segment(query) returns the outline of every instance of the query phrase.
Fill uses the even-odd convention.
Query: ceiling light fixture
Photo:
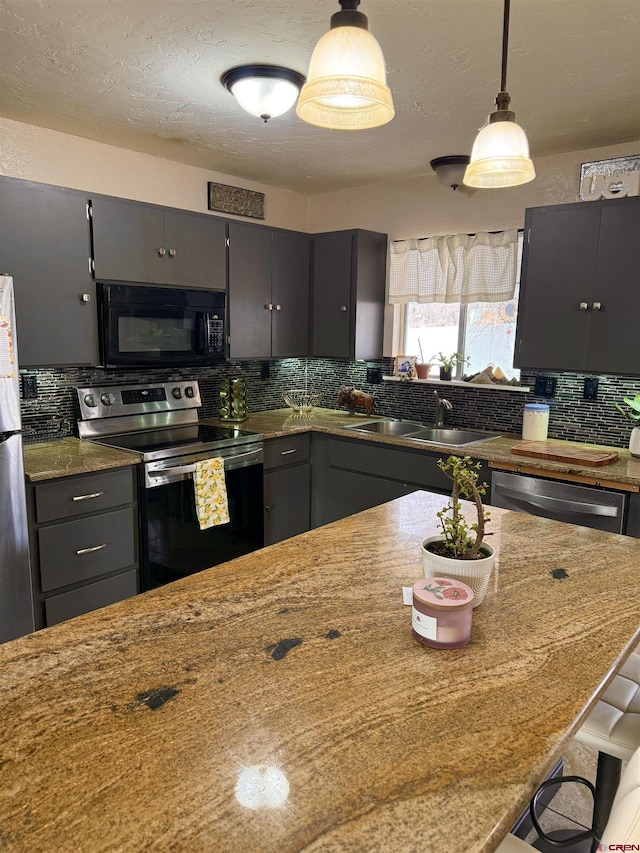
[[[496,110],[489,115],[487,124],[480,129],[473,146],[470,162],[464,175],[464,184],[471,187],[482,188],[507,187],[520,185],[535,179],[535,170],[529,155],[529,146],[525,132],[515,121],[515,113],[509,110],[510,97],[506,90],[506,82],[510,0],[505,0],[504,6],[501,89],[496,99]]]
[[[377,127],[389,122],[395,114],[391,92],[387,84],[384,58],[381,47],[373,35],[368,32],[367,16],[356,10],[361,0],[339,0],[342,9],[331,16],[331,29],[320,38],[312,54],[309,67],[307,83],[303,86],[296,109],[298,116],[306,122],[325,128],[343,130],[356,130]]]
[[[262,118],[265,123],[271,118],[282,115],[293,106],[306,79],[303,75],[295,71],[278,66],[251,64],[232,68],[222,75],[221,82],[234,96],[242,108],[252,115]]]
[[[436,174],[440,182],[449,187],[455,191],[463,182],[466,167],[470,161],[469,155],[449,155],[436,158],[430,161],[430,165]]]

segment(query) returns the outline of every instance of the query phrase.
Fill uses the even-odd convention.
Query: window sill
[[[483,383],[475,383],[458,380],[445,381],[437,379],[420,379],[416,378],[410,379],[405,379],[398,376],[390,376],[386,375],[382,377],[383,381],[394,382],[401,382],[405,384],[423,384],[439,386],[451,386],[463,388],[469,388],[494,391],[506,391],[527,393],[532,391],[531,387],[518,385],[518,386],[506,384],[502,385]]]

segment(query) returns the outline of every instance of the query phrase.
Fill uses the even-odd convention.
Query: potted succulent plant
[[[440,365],[440,380],[445,381],[450,381],[452,377],[452,372],[453,368],[469,362],[469,359],[464,356],[460,351],[449,355],[444,355],[441,351],[432,357],[432,361]]]
[[[448,503],[437,514],[442,533],[425,539],[422,543],[422,557],[425,577],[447,577],[464,582],[474,590],[474,607],[481,603],[486,592],[495,560],[495,549],[484,541],[486,523],[490,518],[482,503],[488,484],[479,482],[479,471],[481,463],[474,463],[469,456],[460,457],[451,455],[445,460],[439,459],[437,465],[452,482],[452,493]],[[476,511],[476,521],[470,524],[462,513],[461,498],[473,501]]]
[[[614,405],[619,412],[626,418],[630,420],[634,423],[631,433],[629,443],[629,449],[632,456],[640,457],[640,394],[636,394],[634,398],[624,397],[623,401],[627,408],[623,408],[619,403],[615,402]]]

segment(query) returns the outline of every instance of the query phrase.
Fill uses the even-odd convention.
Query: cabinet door
[[[517,367],[547,369],[584,370],[586,365],[597,256],[601,212],[598,204],[585,204],[528,209],[525,224],[525,240],[516,339],[515,363]]]
[[[352,262],[353,258],[352,245],[354,238],[352,231],[318,234],[313,236],[313,290],[312,313],[312,356],[319,357],[349,358],[351,354],[350,345],[354,306],[352,302]]]
[[[96,279],[111,281],[126,281],[148,283],[165,283],[165,265],[166,249],[164,237],[164,212],[162,208],[122,199],[97,197],[92,200],[92,221],[94,272]]]
[[[272,332],[271,353],[273,357],[281,358],[307,356],[309,348],[309,235],[295,232],[274,231],[272,247],[271,298],[274,308],[272,312]]]
[[[18,353],[20,367],[95,364],[99,361],[97,339],[97,315],[95,303],[95,287],[89,270],[90,244],[86,210],[87,196],[82,192],[8,178],[1,178],[0,197],[0,270],[14,276]],[[90,301],[83,301],[84,293]]]
[[[230,355],[231,359],[246,358],[269,358],[271,354],[271,311],[268,306],[272,304],[271,295],[271,229],[232,221],[229,225],[229,307]]]
[[[301,465],[291,466],[265,472],[264,479],[264,529],[265,545],[273,544],[309,530],[310,520],[311,468],[309,462]]]
[[[178,286],[226,290],[226,221],[211,216],[183,211],[166,210],[164,217],[164,245],[166,249],[166,283]]]
[[[390,484],[387,479],[335,468],[330,468],[327,473],[327,502],[323,523],[328,523],[378,505],[387,502],[391,496]]]
[[[587,369],[594,372],[610,372],[640,375],[640,197],[626,199],[618,199],[602,207],[596,278],[592,304]]]

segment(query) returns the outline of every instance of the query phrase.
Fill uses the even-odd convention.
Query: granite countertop
[[[493,508],[490,528],[498,559],[485,601],[474,612],[470,645],[456,651],[429,650],[411,638],[411,609],[402,604],[401,588],[422,577],[419,542],[432,531],[443,496],[417,492],[163,587],[0,646],[0,837],[4,851],[77,850],[262,851],[266,853],[455,850],[467,853],[495,850],[607,682],[639,640],[640,600],[637,595],[638,544],[634,539]]]
[[[135,465],[141,460],[139,454],[69,437],[60,440],[23,446],[25,477],[28,482],[34,482],[122,467]]]
[[[449,445],[417,444],[406,438],[374,435],[355,431],[347,428],[359,420],[368,421],[377,419],[357,413],[352,416],[343,411],[324,409],[315,409],[307,414],[295,414],[289,408],[270,411],[252,413],[247,420],[239,424],[239,428],[262,433],[265,439],[278,437],[301,431],[311,431],[327,433],[360,440],[424,450],[425,452],[462,453],[487,461],[492,467],[560,478],[565,475],[585,483],[621,488],[629,487],[631,491],[640,491],[640,458],[632,457],[628,449],[574,442],[560,442],[568,447],[614,450],[619,454],[616,462],[596,467],[511,454],[511,447],[522,442],[521,436],[507,435],[462,447],[455,448]],[[210,419],[209,423],[224,424],[224,420]]]

